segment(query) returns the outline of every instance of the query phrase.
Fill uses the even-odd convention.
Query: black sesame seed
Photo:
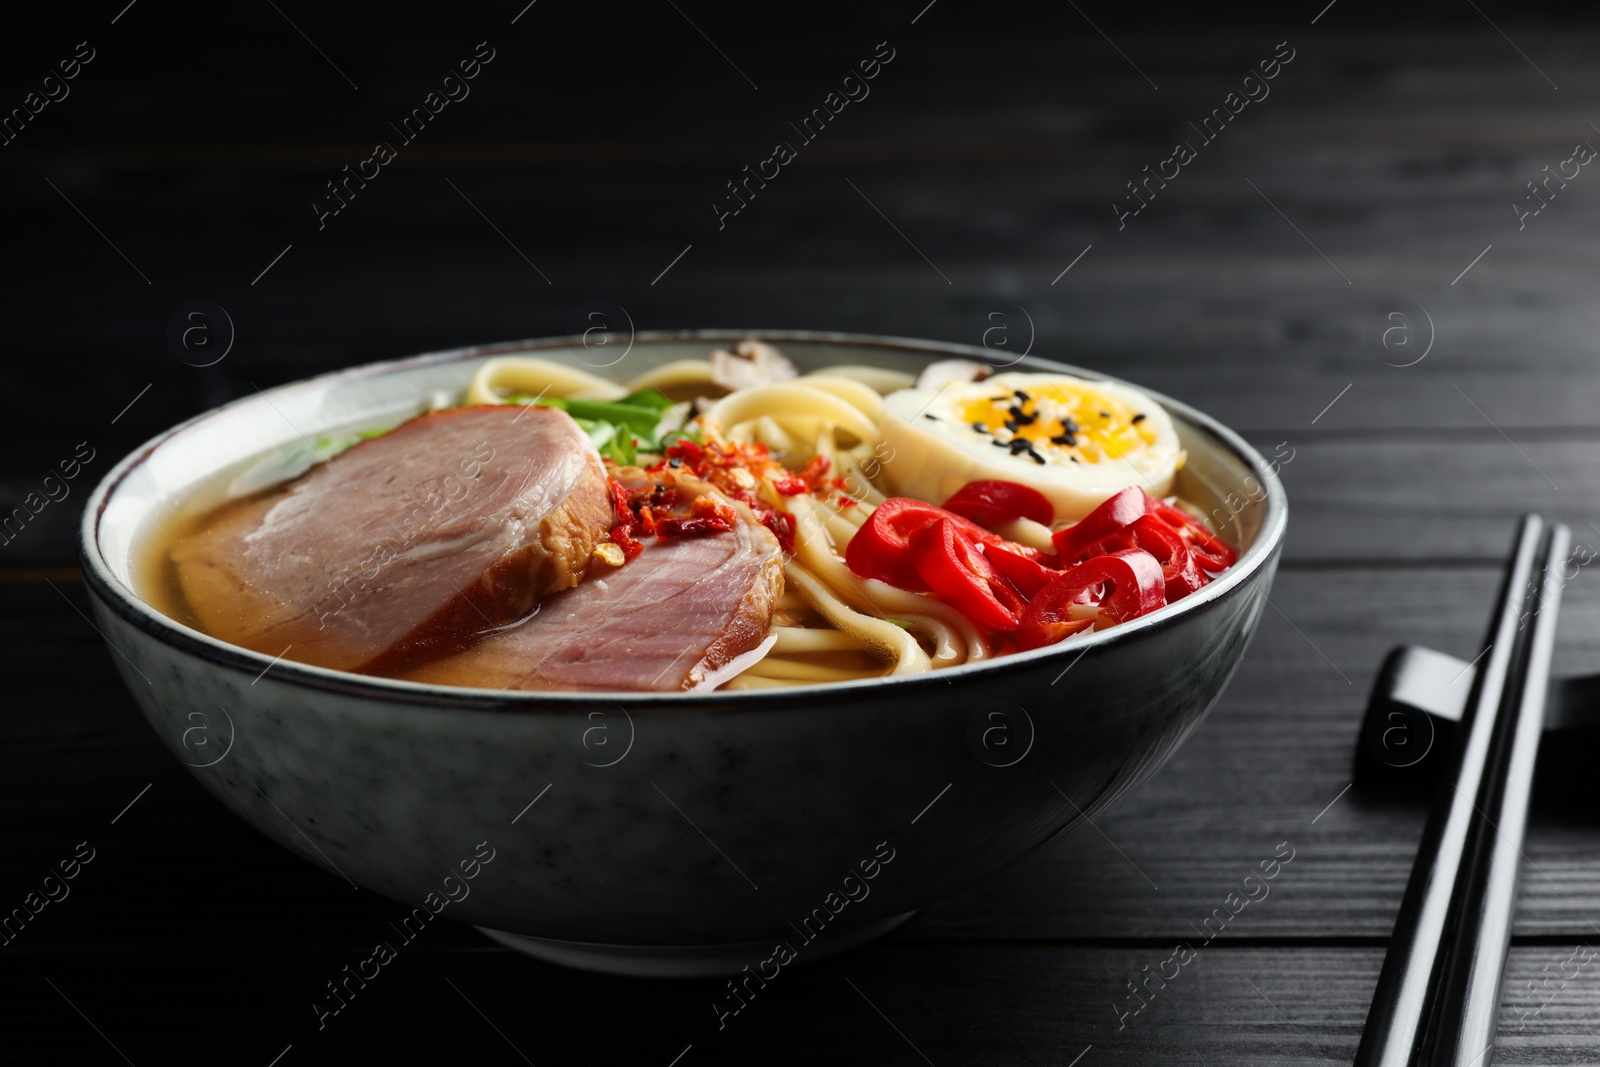
[[[1008,444],[997,439],[991,440],[991,444],[996,447],[1007,448]]]
[[[1020,400],[1026,402],[1032,399],[1027,392],[1019,389],[1014,391],[1014,396]]]
[[[1043,465],[1047,462],[1044,456],[1043,456],[1036,451],[1030,451],[1029,454],[1036,463]]]
[[[1131,421],[1135,425],[1146,419],[1148,415],[1141,413],[1134,416]]]
[[[1102,411],[1099,414],[1101,418],[1108,419],[1110,418],[1110,413]]]
[[[1026,438],[1015,438],[1008,444],[1012,455],[1018,455],[1023,453],[1032,451],[1032,445]]]
[[[925,414],[924,417],[931,421],[939,421],[938,417],[932,414]]]
[[[1075,437],[1069,434],[1063,434],[1050,438],[1050,442],[1057,445],[1069,447],[1075,445]]]
[[[1007,419],[1004,424],[1005,428],[1015,433],[1020,428],[1021,424],[1014,419]]]
[[[1081,427],[1070,417],[1062,420],[1062,429],[1064,434],[1069,435],[1075,435],[1081,432]]]
[[[1069,456],[1070,461],[1075,464],[1079,463],[1078,457],[1074,456]]]

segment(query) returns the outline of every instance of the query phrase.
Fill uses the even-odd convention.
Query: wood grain
[[[697,1063],[1177,1064],[1349,1062],[1424,818],[1424,797],[1351,782],[1357,729],[1372,672],[1389,645],[1410,640],[1471,657],[1517,513],[1536,508],[1600,548],[1600,410],[1593,240],[1600,208],[1587,168],[1520,229],[1512,204],[1580,139],[1600,144],[1585,103],[1600,92],[1592,11],[1557,1],[1530,13],[1447,4],[1293,10],[1252,1],[1180,14],[1094,4],[985,9],[942,2],[772,14],[713,0],[630,9],[515,4],[306,9],[292,3],[193,13],[117,0],[106,10],[57,7],[9,23],[0,45],[10,107],[76,41],[91,38],[99,56],[0,156],[7,253],[6,419],[0,420],[0,514],[9,514],[80,441],[97,450],[83,476],[0,551],[0,901],[14,903],[79,840],[100,850],[72,889],[3,950],[6,1062],[274,1063],[415,1061]],[[788,975],[718,1033],[707,983],[636,983],[555,970],[511,956],[458,924],[440,925],[319,1033],[309,999],[380,935],[394,905],[301,863],[228,814],[173,760],[123,693],[72,573],[77,515],[91,483],[146,437],[219,403],[333,368],[466,343],[569,333],[574,309],[597,298],[625,305],[641,329],[709,326],[854,330],[978,344],[999,320],[1010,344],[1131,379],[1212,413],[1267,449],[1287,441],[1292,530],[1269,616],[1212,716],[1156,777],[1088,827],[923,913],[884,944]],[[1592,1063],[1600,1037],[1600,982],[1591,963],[1562,984],[1563,960],[1600,935],[1600,841],[1589,752],[1543,752],[1496,1064]],[[310,199],[484,38],[499,51],[472,90],[320,231]],[[710,204],[882,39],[898,50],[871,89],[721,230]],[[1275,884],[1121,1031],[1112,998],[1210,916],[1250,867],[1286,840],[1297,855]],[[1121,229],[1111,205],[1285,38],[1297,58],[1200,156]],[[187,367],[165,340],[172,313],[196,298],[222,304],[238,326],[236,348],[214,368]],[[1586,567],[1567,589],[1557,671],[1600,671],[1600,589]]]
[[[1123,1062],[1182,1065],[1338,1063],[1352,1057],[1381,960],[1380,948],[1205,948],[1169,982],[1151,985],[1139,1014],[1126,984],[1161,969],[1171,944],[1119,949],[882,943],[837,960],[786,969],[719,1030],[711,1002],[726,993],[718,983],[619,981],[551,968],[487,946],[449,952],[430,945],[425,934],[318,1029],[311,999],[361,953],[252,951],[248,954],[101,953],[19,961],[0,981],[11,1010],[49,1030],[20,1035],[7,1048],[30,1063],[116,1062],[107,1039],[135,1062],[265,1064],[291,1044],[296,1064],[481,1058],[486,1062],[668,1063],[689,1048],[683,1063],[1048,1064]],[[1596,996],[1600,976],[1576,944],[1551,943],[1512,949],[1496,1064],[1543,1065],[1590,1063],[1600,1026],[1584,1005]],[[223,923],[222,915],[195,915],[196,923]]]

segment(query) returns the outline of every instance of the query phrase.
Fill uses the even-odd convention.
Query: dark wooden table
[[[605,1063],[1270,1064],[1350,1061],[1425,815],[1421,799],[1351,784],[1355,738],[1368,684],[1386,647],[1406,640],[1472,656],[1517,513],[1537,508],[1600,549],[1599,176],[1571,163],[1536,217],[1528,187],[1600,137],[1600,32],[1550,13],[1534,23],[1499,1],[1388,13],[1345,2],[1191,12],[1180,22],[1099,2],[1001,12],[947,0],[834,11],[681,3],[627,10],[504,3],[326,13],[299,1],[187,13],[115,0],[7,23],[0,105],[17,106],[85,39],[95,56],[0,152],[5,212],[7,417],[0,422],[0,510],[8,514],[86,441],[85,472],[1,548],[0,908],[16,907],[84,841],[96,858],[0,952],[0,1059],[7,1063]],[[401,908],[296,860],[230,815],[164,750],[126,696],[92,627],[74,561],[74,526],[89,485],[140,440],[216,403],[326,369],[462,343],[566,333],[590,301],[624,306],[638,329],[713,326],[843,329],[1023,347],[1134,379],[1218,415],[1266,450],[1290,449],[1291,535],[1267,619],[1222,702],[1165,769],[1101,820],[923,914],[882,943],[803,970],[720,1033],[707,1006],[714,983],[612,980],[533,964],[449,922],[432,928],[320,1033],[309,1005],[325,980],[361,956]],[[1534,814],[1495,1063],[1550,1064],[1600,1061],[1600,963],[1569,963],[1600,936],[1600,829],[1589,754],[1543,777]],[[473,83],[320,229],[312,202],[483,39],[496,51]],[[895,54],[869,87],[720,230],[713,203],[884,40]],[[1281,877],[1138,1014],[1126,1016],[1127,983],[1154,969],[1282,842],[1296,855]],[[1556,666],[1565,673],[1600,670],[1600,586],[1586,568],[1568,588]],[[238,336],[222,362],[167,340],[175,312],[196,299],[226,308]],[[1292,48],[1294,58],[1209,142],[1193,130],[1260,62]],[[1180,139],[1199,150],[1136,216],[1125,183],[1162,166]]]

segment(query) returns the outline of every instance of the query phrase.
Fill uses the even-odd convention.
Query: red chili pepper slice
[[[1116,622],[1123,622],[1165,605],[1165,590],[1161,564],[1149,553],[1140,549],[1125,549],[1108,555],[1095,557],[1062,574],[1032,599],[1015,629],[1018,650],[1044,647],[1082,630],[1082,621],[1069,618],[1070,606],[1085,592],[1098,585],[1111,584],[1111,591],[1100,600],[1101,610]]]
[[[686,438],[680,438],[667,448],[665,455],[669,461],[674,458],[683,460],[692,467],[696,466],[700,461],[704,453],[703,447],[695,442]]]
[[[1207,583],[1208,578],[1200,572],[1190,545],[1173,529],[1154,514],[1147,514],[1134,522],[1128,529],[1133,546],[1152,554],[1161,565],[1167,603],[1174,602],[1195,591]]]
[[[978,480],[967,483],[946,501],[943,506],[946,510],[983,525],[993,527],[1020,518],[1026,518],[1047,526],[1054,522],[1054,507],[1044,495],[1034,488],[1018,483],[1001,480]]]
[[[1218,573],[1233,565],[1238,557],[1233,549],[1209,530],[1200,520],[1181,509],[1157,500],[1151,500],[1150,513],[1164,522],[1190,545],[1197,563],[1209,572]]]
[[[608,477],[608,487],[611,494],[615,516],[615,524],[610,533],[610,540],[623,550],[625,562],[631,561],[643,551],[643,545],[631,536],[636,517],[632,509],[627,490],[616,479]]]
[[[1132,523],[1148,511],[1150,499],[1139,487],[1128,487],[1109,498],[1072,527],[1055,532],[1051,538],[1062,561],[1076,561],[1084,556],[1101,541]]]
[[[845,553],[847,567],[859,577],[880,580],[910,591],[926,591],[927,585],[920,577],[910,557],[910,541],[914,535],[937,518],[937,509],[926,503],[905,498],[892,498],[883,502],[852,537]]]
[[[1102,555],[1119,550],[1138,548],[1148,552],[1161,564],[1168,602],[1176,601],[1205,585],[1210,580],[1198,567],[1192,547],[1177,531],[1152,513],[1142,516],[1127,526],[1091,546],[1089,556]],[[1078,602],[1087,602],[1081,594]]]
[[[1016,628],[1025,603],[1021,596],[979,550],[976,543],[959,530],[952,518],[941,517],[917,533],[911,541],[911,555],[918,573],[931,589],[983,629],[995,632],[1008,632]]]
[[[881,580],[903,589],[920,592],[929,589],[910,557],[911,540],[919,532],[939,519],[949,519],[962,532],[975,541],[998,543],[1004,540],[970,521],[926,502],[907,498],[892,498],[880,504],[859,531],[851,538],[845,557],[850,570],[859,577]]]
[[[622,526],[618,526],[611,531],[610,540],[621,548],[624,554],[624,562],[630,561],[637,557],[643,550],[643,544],[632,538],[630,530]]]
[[[798,474],[800,478],[804,480],[809,490],[813,491],[824,486],[833,462],[826,456],[817,455],[813,457]]]
[[[810,492],[810,487],[801,475],[785,470],[781,470],[772,473],[770,477],[774,487],[781,496],[795,496]]]
[[[1202,586],[1210,575],[1221,572],[1236,563],[1237,555],[1229,545],[1210,531],[1202,521],[1179,508],[1152,497],[1136,487],[1129,487],[1110,498],[1073,527],[1055,533],[1052,539],[1062,560],[1075,563],[1120,547],[1150,547],[1115,535],[1128,529],[1144,516],[1159,520],[1188,546],[1193,562],[1208,573],[1200,575]],[[1160,535],[1146,528],[1146,540],[1153,540]]]
[[[617,525],[631,526],[634,520],[634,516],[627,490],[614,478],[608,476],[607,482],[614,509],[614,520]]]
[[[796,551],[796,535],[797,525],[793,516],[768,509],[761,509],[760,520],[776,537],[784,554],[792,557]]]
[[[692,500],[689,517],[671,518],[656,521],[652,532],[661,537],[687,536],[697,534],[726,532],[732,530],[737,520],[737,515],[731,506],[708,496],[699,496]]]
[[[1054,579],[1061,576],[1061,572],[1042,565],[1034,558],[1018,551],[1022,546],[1003,544],[985,543],[983,547],[984,553],[995,569],[1012,583],[1025,596],[1031,598]]]

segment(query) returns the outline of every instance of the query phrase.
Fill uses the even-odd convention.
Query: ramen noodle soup
[[[435,684],[512,690],[637,692],[772,688],[921,673],[1056,644],[1133,619],[1194,593],[1235,562],[1236,550],[1172,492],[1186,457],[1171,418],[1153,399],[1128,386],[1062,374],[1003,373],[960,361],[932,364],[920,377],[848,365],[802,375],[777,348],[750,340],[618,382],[548,360],[517,356],[484,362],[463,394],[390,429],[313,442],[293,457],[271,456],[232,480],[221,504],[174,521],[151,540],[139,591],[165,614],[217,638],[264,654],[328,668]]]

